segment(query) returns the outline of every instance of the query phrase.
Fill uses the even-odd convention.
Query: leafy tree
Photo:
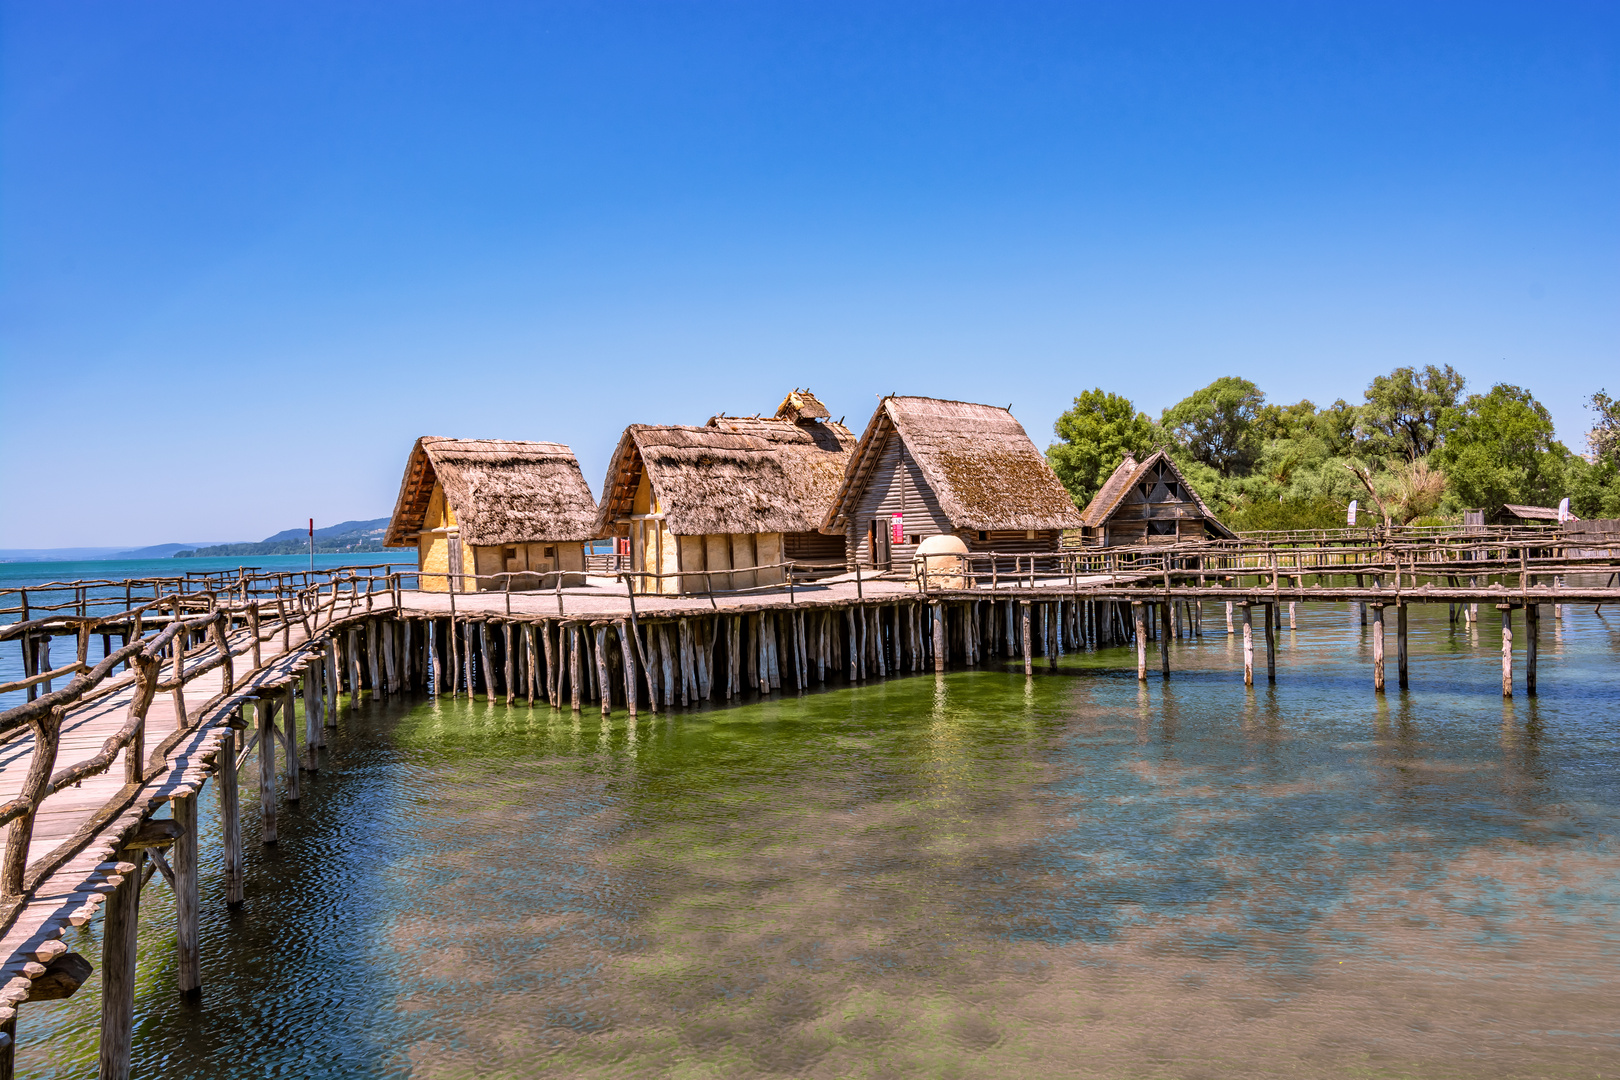
[[[1226,477],[1245,474],[1260,458],[1263,441],[1259,423],[1265,396],[1253,382],[1237,377],[1222,377],[1161,413],[1161,424],[1182,449],[1194,459],[1208,465]]]
[[[1057,419],[1053,428],[1061,441],[1051,444],[1047,451],[1048,461],[1078,506],[1085,506],[1128,452],[1143,457],[1163,435],[1146,413],[1136,411],[1130,400],[1097,388],[1074,398],[1074,405]]]
[[[1338,457],[1348,457],[1357,454],[1360,449],[1357,436],[1361,407],[1351,405],[1342,399],[1337,399],[1332,406],[1316,412],[1313,422],[1314,435],[1321,440],[1326,453]]]
[[[1606,394],[1602,389],[1590,397],[1590,407],[1598,413],[1598,420],[1587,436],[1588,448],[1595,462],[1606,462],[1620,468],[1620,403]]]
[[[1462,405],[1445,409],[1440,420],[1441,442],[1433,457],[1448,477],[1451,493],[1467,507],[1481,507],[1494,514],[1507,502],[1554,506],[1562,497],[1570,451],[1554,439],[1554,427],[1548,411],[1526,389],[1508,384],[1497,384],[1485,395],[1470,395]]]
[[[1387,376],[1376,377],[1366,391],[1366,404],[1359,410],[1358,427],[1369,442],[1371,452],[1387,455],[1402,454],[1408,462],[1415,462],[1433,451],[1440,438],[1440,419],[1445,410],[1456,407],[1466,380],[1448,364],[1441,368],[1428,364],[1420,372],[1412,367],[1399,367]]]

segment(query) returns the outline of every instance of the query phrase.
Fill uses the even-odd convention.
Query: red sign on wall
[[[903,515],[895,512],[892,516],[891,530],[893,544],[898,545],[903,544]]]

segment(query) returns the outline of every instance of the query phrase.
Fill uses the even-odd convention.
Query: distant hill
[[[390,518],[381,518],[365,521],[348,521],[315,530],[315,553],[380,552],[386,550],[382,543]],[[175,558],[202,557],[232,557],[301,554],[309,552],[309,535],[306,527],[280,531],[258,543],[233,543],[172,552]]]
[[[192,550],[214,542],[204,542],[200,543],[169,543],[122,551],[108,557],[114,559],[145,559],[175,557],[187,554]]]

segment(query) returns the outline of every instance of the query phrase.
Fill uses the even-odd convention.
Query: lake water
[[[244,565],[268,572],[296,572],[310,569],[309,555],[252,557],[73,561],[69,562],[0,562],[0,589],[30,589],[29,603],[34,608],[74,601],[74,590],[37,590],[40,585],[63,582],[183,576],[188,573],[233,572]],[[414,566],[418,555],[412,550],[379,552],[316,555],[316,570],[397,562]],[[21,679],[24,673],[20,643],[10,642],[0,645],[0,683]],[[53,644],[53,662],[58,666],[73,659],[73,644],[60,637]],[[126,595],[122,585],[87,589],[87,597],[115,597],[121,600]],[[26,693],[0,694],[0,710],[26,702]],[[92,639],[90,658],[93,663],[103,656],[98,635]],[[19,607],[15,593],[0,598],[0,608]],[[112,614],[120,607],[93,607],[93,614]],[[18,613],[0,615],[0,624],[18,621]]]
[[[1173,648],[1174,677],[1138,685],[1127,650],[1069,656],[1057,672],[973,671],[902,679],[628,722],[548,709],[417,699],[347,711],[326,763],[296,809],[282,808],[278,847],[258,845],[252,767],[243,773],[249,901],[236,913],[223,906],[213,784],[204,795],[203,1003],[186,1005],[174,993],[172,904],[160,878],[143,895],[135,1070],[142,1077],[1600,1077],[1620,1059],[1620,850],[1620,617],[1573,609],[1561,624],[1544,614],[1539,699],[1500,698],[1498,630],[1448,626],[1443,607],[1413,614],[1412,691],[1374,697],[1368,635],[1343,607],[1312,606],[1283,638],[1276,687],[1242,685],[1240,642],[1223,634]],[[99,973],[71,1000],[21,1009],[18,1076],[93,1076]],[[67,937],[100,967],[97,926]]]

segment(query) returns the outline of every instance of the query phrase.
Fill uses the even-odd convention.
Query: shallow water
[[[1414,614],[1411,693],[1372,694],[1369,637],[1341,606],[1303,609],[1301,629],[1283,633],[1276,687],[1243,688],[1239,642],[1222,634],[1173,648],[1173,678],[1137,684],[1127,650],[1076,655],[1031,679],[1000,669],[914,677],[627,723],[536,708],[416,700],[347,712],[326,764],[296,809],[283,806],[279,846],[257,845],[251,768],[243,772],[249,900],[239,913],[225,910],[215,840],[205,843],[204,1002],[187,1006],[174,995],[172,905],[161,878],[144,891],[136,1075],[174,1077],[430,1077],[1609,1076],[1620,1053],[1620,1009],[1611,984],[1619,957],[1620,617],[1544,615],[1539,699],[1500,699],[1498,631],[1448,627],[1444,608]],[[99,973],[69,1002],[23,1007],[19,1026],[19,1076],[93,1076]],[[100,966],[96,927],[68,939]],[[217,835],[212,784],[203,809]]]

